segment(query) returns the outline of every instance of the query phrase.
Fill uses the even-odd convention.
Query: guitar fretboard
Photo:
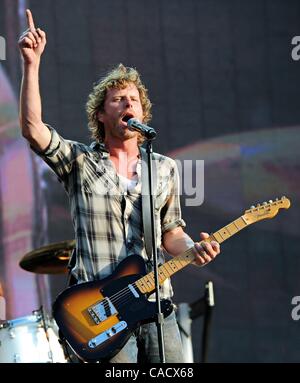
[[[159,281],[160,285],[168,278],[186,266],[194,261],[195,255],[194,248],[191,248],[183,253],[173,258],[159,267],[158,271]],[[209,236],[206,240],[201,242],[208,242],[215,241],[221,243],[235,234],[247,226],[248,226],[247,220],[243,215],[237,219]],[[144,294],[146,293],[150,293],[155,290],[154,272],[151,272],[135,282],[136,287]]]

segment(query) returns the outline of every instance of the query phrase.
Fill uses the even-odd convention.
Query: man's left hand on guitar
[[[209,234],[207,233],[201,232],[200,235],[201,242],[196,242],[194,245],[195,259],[195,263],[198,265],[203,266],[207,264],[215,258],[220,252],[220,246],[218,242],[214,241],[208,242],[204,242],[205,239],[209,238]]]

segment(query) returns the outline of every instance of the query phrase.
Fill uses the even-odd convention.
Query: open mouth
[[[129,119],[134,117],[134,115],[130,113],[126,113],[122,118],[122,122],[123,121],[127,123]]]

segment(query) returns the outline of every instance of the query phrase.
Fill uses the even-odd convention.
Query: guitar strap
[[[141,184],[142,200],[142,213],[143,227],[145,248],[147,255],[148,259],[147,266],[150,271],[152,271],[152,265],[153,267],[152,258],[152,241],[151,218],[151,214],[150,191],[150,185],[149,172],[147,158],[147,152],[144,147],[140,147],[141,158],[142,162],[141,171],[141,178],[142,186]],[[156,195],[157,177],[157,171],[155,161],[153,161],[153,153],[151,157],[152,165],[153,191],[154,196]]]
[[[68,272],[67,283],[66,287],[69,287],[78,283],[77,279],[73,276],[72,271],[76,264],[76,245],[71,254],[67,267]]]

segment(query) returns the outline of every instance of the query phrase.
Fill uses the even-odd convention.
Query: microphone
[[[127,124],[130,130],[137,131],[141,133],[146,139],[150,139],[150,140],[155,138],[157,134],[155,130],[152,128],[144,124],[143,124],[136,119],[134,118],[130,118],[127,122]]]

